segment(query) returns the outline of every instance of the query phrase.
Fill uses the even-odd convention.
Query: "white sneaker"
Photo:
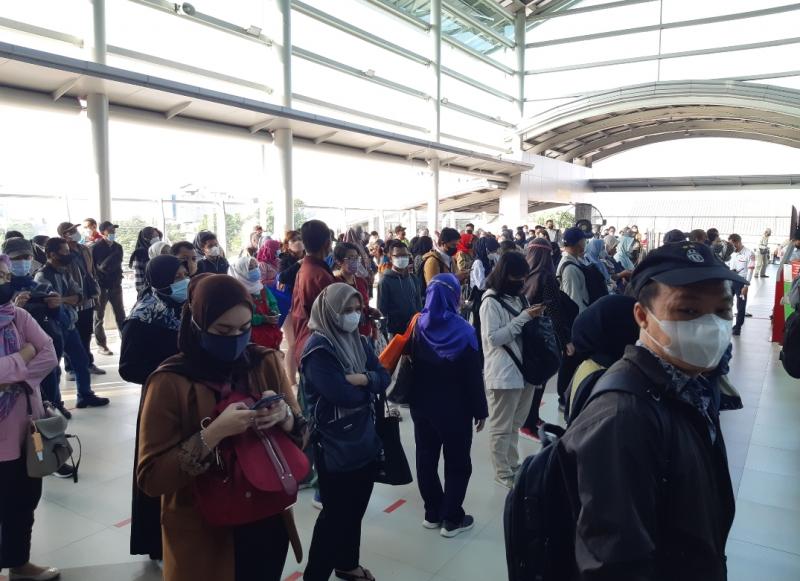
[[[442,524],[441,522],[432,522],[425,520],[423,520],[422,526],[427,529],[437,529],[441,528]]]
[[[495,477],[495,483],[509,490],[513,489],[513,480],[511,479],[507,479],[499,477]]]
[[[440,533],[442,537],[448,538],[452,538],[462,533],[472,529],[474,526],[474,518],[469,515],[465,515],[461,523],[452,523],[444,522]]]

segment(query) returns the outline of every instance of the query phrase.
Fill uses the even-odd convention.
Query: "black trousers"
[[[44,401],[49,401],[54,404],[59,404],[63,403],[61,397],[60,386],[61,372],[60,367],[56,367],[40,382],[40,390]],[[50,320],[46,331],[53,341],[57,359],[60,363],[64,348],[64,341],[62,333],[59,326]]]
[[[736,298],[736,305],[737,309],[736,316],[736,320],[734,328],[741,329],[744,323],[746,313],[747,297],[742,297],[741,294],[744,285],[739,284],[735,284],[732,289]]]
[[[537,424],[540,420],[539,410],[545,389],[545,386],[537,386],[534,391],[534,395],[530,411],[523,427],[529,429],[536,434],[537,431]]]
[[[470,453],[472,440],[472,417],[465,417],[434,422],[424,416],[415,413],[412,406],[411,415],[413,421],[416,447],[416,466],[418,486],[425,505],[425,520],[434,523],[445,521],[459,524],[464,516],[463,504],[472,472],[471,457]],[[444,488],[440,479],[438,469],[441,452],[444,456]]]
[[[349,571],[358,567],[360,562],[361,525],[373,489],[376,472],[376,465],[372,464],[354,471],[339,473],[329,472],[324,465],[321,450],[315,446],[315,458],[318,474],[319,490],[323,506],[315,525],[306,568],[304,574],[304,581],[327,581],[334,570]]]
[[[289,540],[282,516],[278,515],[266,519],[245,525],[235,527],[233,531],[234,541],[235,571],[235,581],[280,581],[285,563],[289,544]]]
[[[87,354],[90,367],[95,362],[91,350],[91,340],[93,332],[94,322],[94,308],[88,308],[78,312],[78,320],[76,324],[76,328],[78,332],[81,341]],[[68,372],[73,371],[69,357],[65,357],[65,370]]]
[[[564,352],[561,365],[558,373],[557,382],[557,390],[560,404],[565,402],[565,394],[568,389],[575,372],[582,361],[582,360],[577,353],[573,356],[569,356]]]
[[[121,286],[110,289],[101,289],[99,298],[97,300],[94,312],[94,328],[95,340],[100,347],[107,347],[107,339],[104,327],[104,319],[107,304],[110,302],[118,331],[121,335],[126,316],[123,301],[123,294]]]
[[[29,562],[30,556],[32,528],[34,521],[34,512],[40,500],[42,491],[42,478],[28,478],[24,456],[17,460],[0,462],[0,483],[2,483],[2,494],[0,494],[0,569],[20,567]]]

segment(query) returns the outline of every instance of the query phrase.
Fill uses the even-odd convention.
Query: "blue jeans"
[[[71,361],[72,369],[75,374],[78,394],[77,398],[79,402],[83,399],[94,395],[91,388],[88,356],[84,348],[79,334],[77,329],[66,330],[62,328],[64,343],[64,353]]]
[[[59,404],[63,403],[61,398],[60,385],[61,369],[57,365],[42,381],[40,385],[40,389],[44,401],[48,401],[54,404]],[[60,362],[63,355],[63,338],[62,327],[58,324],[51,320],[51,326],[46,330],[53,341],[57,359]]]

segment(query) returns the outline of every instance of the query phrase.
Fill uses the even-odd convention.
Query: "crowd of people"
[[[551,220],[535,227],[501,228],[497,236],[472,224],[408,238],[402,225],[383,235],[353,227],[338,237],[323,221],[311,220],[275,240],[257,226],[240,256],[227,258],[214,232],[202,231],[192,241],[168,242],[154,226],[141,229],[129,261],[139,298],[127,314],[122,300],[123,254],[113,222],[88,219],[81,224],[60,223],[53,238],[7,232],[0,257],[0,476],[5,492],[0,498],[1,568],[11,568],[12,579],[54,579],[59,570],[29,563],[33,514],[41,494],[41,478],[28,476],[25,451],[31,421],[56,413],[72,418],[60,395],[62,357],[67,378],[77,385],[77,408],[103,407],[110,401],[92,392],[91,376],[106,373],[93,363],[92,335],[99,353],[111,356],[103,317],[109,303],[122,339],[118,370],[123,379],[142,386],[134,464],[131,551],[161,562],[167,581],[211,579],[279,580],[289,548],[302,555],[291,509],[300,486],[315,487],[314,506],[319,508],[304,575],[307,581],[376,579],[360,560],[361,524],[378,474],[388,461],[376,418],[401,414],[387,405],[401,370],[384,366],[380,354],[396,340],[411,337],[403,349],[412,378],[408,404],[414,427],[416,479],[424,505],[421,525],[449,539],[471,529],[476,521],[463,507],[471,475],[472,434],[487,428],[495,483],[512,491],[520,473],[519,437],[538,440],[545,434],[539,406],[551,378],[568,428],[556,449],[574,511],[574,551],[565,567],[577,578],[725,579],[724,547],[733,516],[733,497],[718,413],[742,404],[727,378],[732,339],[744,326],[751,277],[766,277],[767,258],[745,247],[738,233],[723,239],[717,230],[668,233],[658,249],[634,226],[597,232],[587,220],[561,231]],[[662,474],[664,417],[668,425],[670,474]],[[800,231],[783,260],[800,259]],[[75,469],[65,462],[54,475],[72,477]],[[444,483],[439,476],[440,456],[444,456]]]

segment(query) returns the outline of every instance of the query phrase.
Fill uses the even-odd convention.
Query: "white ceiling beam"
[[[471,172],[476,170],[480,168],[486,164],[486,162],[482,162],[478,163],[469,167],[468,170],[469,171]]]
[[[417,157],[417,156],[426,152],[427,148],[426,149],[422,149],[409,153],[406,157],[407,160],[410,161]]]
[[[332,131],[316,138],[313,141],[315,145],[319,145],[329,140],[338,134],[338,131]]]
[[[386,141],[382,141],[374,144],[364,149],[365,154],[369,154],[375,151],[388,144],[388,142]]]
[[[187,101],[178,104],[170,109],[164,113],[165,119],[169,120],[178,115],[187,109],[192,103],[192,101]]]
[[[81,78],[80,76],[79,76],[66,82],[59,87],[51,94],[54,102],[58,100],[74,87]]]

